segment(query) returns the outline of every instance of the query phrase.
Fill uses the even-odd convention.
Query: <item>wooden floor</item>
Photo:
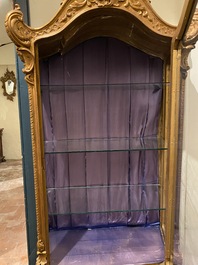
[[[26,232],[25,216],[24,201],[23,182],[22,173],[22,165],[21,160],[9,160],[0,164],[0,265],[28,265],[27,253]]]

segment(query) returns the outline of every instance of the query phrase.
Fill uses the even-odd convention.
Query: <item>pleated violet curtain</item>
[[[109,152],[113,144],[119,145],[119,140],[125,142],[130,145],[132,140],[138,138],[144,146],[144,139],[151,137],[157,137],[159,115],[162,97],[162,88],[158,83],[162,82],[163,63],[161,59],[150,56],[118,40],[111,38],[94,38],[83,43],[64,55],[57,54],[40,62],[44,139],[46,143],[54,146],[56,153],[47,152],[45,156],[49,215],[49,223],[51,228],[87,227],[115,225],[141,225],[159,222],[159,209],[158,170],[158,150],[136,151],[119,151]],[[85,152],[92,143],[94,138],[97,152]],[[63,152],[70,142],[75,152],[69,153]],[[75,143],[79,151],[75,149]]]

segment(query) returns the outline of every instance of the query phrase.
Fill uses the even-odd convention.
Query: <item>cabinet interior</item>
[[[160,224],[160,213],[166,210],[160,202],[161,184],[159,174],[159,153],[167,150],[164,139],[159,133],[159,123],[163,100],[168,84],[163,83],[163,60],[145,53],[117,39],[108,37],[98,37],[86,41],[62,55],[56,54],[40,61],[41,86],[44,138],[45,160],[51,252],[51,264],[58,264],[61,260],[67,264],[75,262],[79,264],[118,264],[128,264],[132,259],[134,264],[154,264],[164,261],[164,244]],[[52,250],[61,248],[61,256],[59,251]],[[73,241],[68,247],[68,240]]]

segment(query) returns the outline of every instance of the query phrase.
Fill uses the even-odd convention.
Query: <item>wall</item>
[[[183,255],[183,265],[198,265],[198,240],[197,242],[198,234],[198,167],[198,99],[198,60],[197,62],[198,54],[198,44],[197,47],[193,50],[190,55],[189,61],[191,68],[188,74],[188,77],[186,81],[185,102],[184,125],[183,153],[182,171],[181,190],[180,222],[180,249]]]
[[[154,9],[162,19],[169,23],[173,25],[177,25],[181,14],[183,5],[185,1],[186,0],[151,0],[152,7],[154,8]]]
[[[6,159],[21,159],[21,153],[20,132],[19,124],[18,101],[17,94],[13,102],[7,99],[3,94],[2,84],[0,81],[0,128],[4,128],[3,135],[3,149]],[[7,68],[10,71],[16,72],[15,61],[15,52],[13,44],[10,44],[0,47],[0,77],[4,76]],[[12,0],[6,1],[0,1],[0,44],[11,42],[5,30],[4,22],[6,13],[12,9]]]
[[[32,27],[40,27],[49,22],[54,16],[58,11],[60,7],[61,0],[51,1],[50,2],[50,7],[49,4],[49,0],[41,0],[43,1],[35,0],[29,0],[30,18],[30,23]]]
[[[21,150],[20,137],[18,109],[18,101],[17,96],[15,97],[13,102],[9,100],[4,96],[3,95],[3,89],[1,89],[0,94],[0,128],[4,128],[3,135],[3,152],[6,159],[20,159],[21,157]],[[15,72],[15,64],[8,64],[4,65],[0,65],[0,76],[4,76],[4,72],[5,74],[7,67],[9,71],[11,71]]]

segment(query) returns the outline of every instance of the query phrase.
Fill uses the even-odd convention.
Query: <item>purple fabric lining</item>
[[[55,140],[87,138],[136,137],[157,136],[158,128],[159,111],[161,106],[162,90],[159,85],[154,85],[148,89],[148,83],[157,83],[162,82],[163,63],[161,59],[150,56],[120,41],[110,38],[95,38],[81,44],[63,56],[57,54],[40,63],[41,77],[44,135],[45,141]],[[66,154],[45,154],[46,168],[47,188],[57,188],[75,186],[109,185],[109,188],[87,189],[60,189],[48,190],[48,204],[50,213],[61,213],[62,215],[49,216],[50,228],[83,227],[122,224],[131,225],[147,224],[159,221],[159,211],[122,212],[128,209],[151,208],[156,210],[159,206],[159,191],[157,186],[146,186],[146,184],[158,184],[158,151],[154,151],[84,153]],[[106,211],[100,214],[64,214],[62,213],[79,212]],[[130,88],[131,83],[141,83],[137,89]],[[110,187],[117,184],[140,185],[128,187],[124,186]],[[121,212],[111,213],[106,213],[115,209]],[[67,89],[61,89],[64,85],[67,85]],[[46,89],[45,85],[50,86]]]

